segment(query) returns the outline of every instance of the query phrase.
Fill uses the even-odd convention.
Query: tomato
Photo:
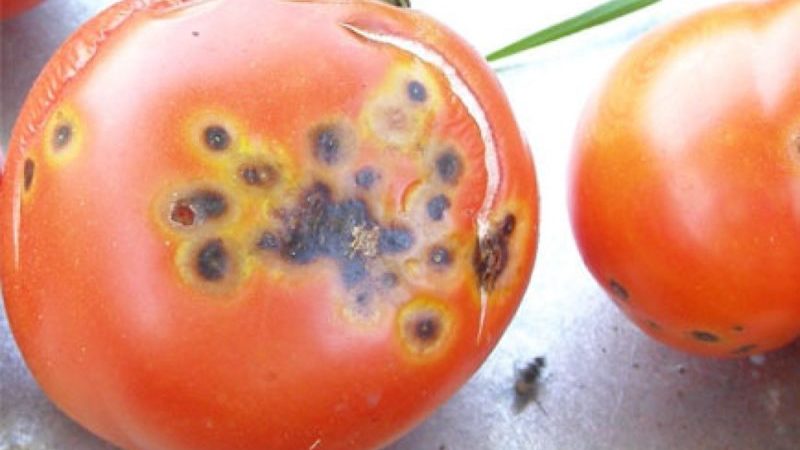
[[[589,103],[577,131],[570,178],[570,206],[572,225],[581,252],[589,270],[627,316],[649,335],[680,350],[718,357],[735,357],[768,351],[788,343],[800,335],[800,52],[796,51],[800,36],[800,1],[794,0],[731,3],[708,10],[657,31],[637,43],[617,64],[596,96]]]
[[[462,385],[494,347],[515,312],[530,277],[537,243],[538,197],[533,161],[497,79],[465,41],[425,15],[369,1],[127,1],[113,6],[80,29],[49,62],[30,93],[12,135],[0,203],[1,269],[8,318],[24,359],[47,395],[71,417],[111,443],[129,449],[365,449],[385,445],[418,423]]]
[[[0,20],[9,19],[39,4],[43,0],[0,0]]]

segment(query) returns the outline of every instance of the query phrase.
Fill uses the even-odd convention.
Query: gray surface
[[[391,448],[395,450],[576,449],[800,449],[800,343],[767,356],[735,361],[702,360],[673,351],[647,339],[627,322],[595,284],[582,265],[570,234],[566,209],[565,174],[574,126],[583,101],[618,54],[637,36],[657,23],[719,0],[687,1],[667,0],[650,10],[597,30],[536,51],[497,68],[534,150],[543,199],[541,244],[533,281],[515,321],[492,356],[472,380],[428,421]],[[109,448],[67,420],[44,398],[25,369],[8,330],[4,315],[0,315],[0,450],[24,449],[93,450]],[[2,25],[2,141],[4,145],[25,91],[45,59],[74,26],[109,1],[49,0],[43,7]],[[575,0],[556,2],[517,0],[470,2],[455,0],[415,0],[415,5],[451,25],[484,52],[536,28],[596,4],[593,0]],[[517,414],[512,407],[515,367],[537,355],[545,355],[548,364],[536,404]]]

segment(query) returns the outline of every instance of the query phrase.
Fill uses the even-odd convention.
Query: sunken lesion
[[[417,359],[427,360],[432,359],[443,351],[451,340],[453,332],[454,320],[451,312],[439,301],[427,298],[417,298],[409,302],[400,309],[396,318],[396,327],[398,336],[405,353]]]
[[[479,238],[475,246],[473,257],[473,269],[476,275],[480,288],[491,293],[495,288],[498,280],[505,271],[509,261],[510,250],[509,241],[513,235],[516,228],[516,216],[508,213],[500,223],[494,225],[490,231],[483,238]]]
[[[720,335],[706,330],[694,330],[689,332],[690,337],[695,340],[701,342],[711,344],[717,343],[721,341]]]

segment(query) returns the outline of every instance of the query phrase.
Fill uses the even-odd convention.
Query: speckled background
[[[800,449],[800,343],[765,356],[735,361],[704,360],[678,353],[648,339],[628,323],[597,286],[582,265],[570,233],[566,204],[566,169],[576,120],[585,99],[615,59],[638,36],[659,23],[721,0],[665,0],[658,5],[620,21],[526,54],[496,67],[531,144],[540,178],[543,217],[539,255],[530,289],[513,324],[486,364],[455,397],[404,439],[392,446],[391,450],[574,449]],[[45,398],[27,372],[12,339],[4,313],[0,315],[0,450],[97,450],[110,448],[61,415]],[[89,16],[111,2],[104,0],[47,0],[41,7],[2,25],[1,142],[5,145],[23,97],[39,69],[67,34]],[[524,0],[463,1],[455,0],[414,0],[414,5],[452,26],[484,53],[533,30],[597,4],[595,0],[534,1]],[[514,407],[513,386],[516,368],[540,354],[547,362],[536,403],[518,412]]]

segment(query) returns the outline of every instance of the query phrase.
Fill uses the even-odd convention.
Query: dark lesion
[[[452,149],[447,149],[437,156],[435,163],[435,169],[442,182],[453,185],[457,184],[463,172],[463,163],[459,155]]]
[[[36,165],[32,159],[26,158],[24,162],[23,171],[23,188],[25,192],[29,191],[32,185],[34,178]]]
[[[624,302],[628,302],[630,297],[628,290],[619,282],[615,279],[611,279],[608,283],[609,289],[613,297]]]
[[[52,144],[53,148],[57,151],[62,150],[69,145],[72,139],[73,135],[73,129],[71,124],[67,123],[63,123],[56,126],[52,139]]]
[[[201,246],[197,252],[195,265],[196,271],[200,278],[206,281],[213,282],[218,282],[223,280],[227,275],[230,269],[230,257],[228,252],[222,239],[215,238],[208,241]]]
[[[702,330],[695,330],[690,333],[692,338],[698,341],[706,343],[716,343],[721,340],[718,335],[708,331]]]
[[[238,171],[239,177],[246,185],[256,187],[271,187],[278,181],[279,177],[278,171],[273,165],[266,163],[247,163],[241,165]]]
[[[402,8],[410,8],[411,6],[410,0],[379,0],[385,3],[394,6]]]
[[[221,125],[208,125],[203,132],[203,141],[208,149],[215,152],[221,152],[226,150],[231,146],[232,140],[231,135],[225,127]]]
[[[218,219],[225,215],[229,208],[227,199],[221,192],[211,189],[200,189],[194,191],[172,203],[169,215],[170,222],[175,225],[181,227],[193,227],[201,225],[209,220]]]
[[[493,291],[500,276],[505,270],[509,260],[509,240],[513,233],[516,227],[516,217],[512,214],[507,214],[499,225],[494,227],[487,235],[478,241],[473,257],[473,268],[477,276],[478,282],[480,287],[488,292]]]

